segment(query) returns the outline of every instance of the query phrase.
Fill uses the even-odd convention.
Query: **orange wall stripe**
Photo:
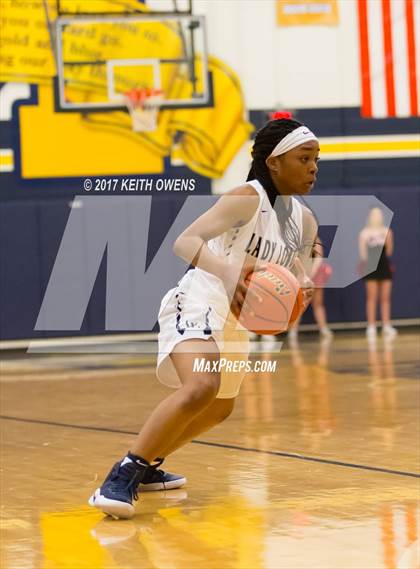
[[[395,117],[396,115],[395,93],[394,80],[393,57],[392,32],[391,9],[390,0],[382,0],[383,31],[384,35],[384,40],[383,47],[384,51],[385,73],[386,92],[388,117]]]
[[[415,39],[414,16],[414,11],[413,0],[406,0],[405,8],[406,14],[407,40],[407,49],[408,57],[407,61],[408,67],[409,87],[410,103],[410,114],[413,116],[418,116],[418,101],[417,88],[416,65],[416,50]]]
[[[372,117],[372,102],[370,80],[370,64],[369,55],[368,32],[367,0],[358,0],[359,37],[360,55],[361,86],[362,90],[362,95],[361,112],[363,117]]]

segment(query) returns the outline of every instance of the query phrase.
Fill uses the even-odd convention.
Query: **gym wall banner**
[[[339,16],[337,0],[277,0],[277,24],[280,26],[294,26],[317,25],[338,25],[339,21]]]

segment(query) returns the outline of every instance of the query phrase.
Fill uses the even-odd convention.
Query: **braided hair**
[[[252,151],[252,163],[251,168],[247,177],[247,181],[257,179],[266,191],[270,203],[275,210],[278,217],[281,233],[287,247],[297,250],[301,247],[299,236],[299,230],[297,225],[291,216],[291,210],[287,209],[283,199],[275,199],[280,195],[274,184],[268,168],[266,164],[266,160],[280,140],[303,124],[290,118],[278,118],[270,121],[257,132]]]

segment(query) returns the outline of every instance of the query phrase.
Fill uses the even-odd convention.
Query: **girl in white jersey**
[[[185,482],[184,478],[157,469],[165,457],[203,432],[227,418],[232,411],[244,375],[243,366],[232,366],[229,372],[220,371],[217,365],[221,357],[237,361],[248,359],[248,334],[238,319],[249,294],[245,279],[249,273],[262,267],[265,262],[273,262],[292,269],[299,266],[298,277],[303,281],[317,233],[317,224],[311,212],[291,195],[307,195],[316,181],[319,144],[314,134],[306,127],[291,119],[282,118],[269,121],[257,134],[252,153],[253,161],[247,182],[224,195],[216,204],[194,222],[179,236],[174,245],[174,252],[196,268],[186,273],[177,286],[164,296],[159,313],[159,349],[157,375],[162,382],[178,389],[162,401],[150,415],[126,456],[115,464],[102,485],[90,499],[90,504],[115,517],[129,518],[134,515],[133,501],[137,499],[138,490],[145,489],[157,474],[166,487],[176,487]],[[198,371],[193,363],[203,361],[211,363]],[[307,302],[311,292],[307,289]]]

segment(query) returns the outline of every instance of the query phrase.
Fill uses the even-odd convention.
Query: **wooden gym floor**
[[[329,345],[319,343],[317,336],[304,336],[295,350],[285,346],[278,357],[278,372],[246,377],[233,417],[172,456],[165,467],[189,477],[184,489],[143,494],[137,505],[137,515],[130,521],[111,521],[86,505],[87,499],[117,458],[121,457],[152,406],[169,391],[155,380],[152,359],[132,353],[77,354],[35,355],[11,354],[3,359],[1,379],[2,448],[1,515],[2,569],[354,569],[418,569],[419,565],[419,375],[419,334],[402,331],[394,343],[368,346],[362,333],[339,333]]]

